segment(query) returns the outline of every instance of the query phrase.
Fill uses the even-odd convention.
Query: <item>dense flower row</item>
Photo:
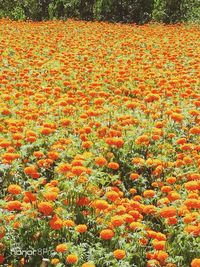
[[[142,26],[74,21],[57,21],[37,23],[0,20],[0,196],[0,264],[6,266],[40,266],[43,258],[49,259],[48,266],[117,267],[148,267],[159,266],[176,267],[200,267],[200,200],[199,196],[200,184],[200,57],[200,33],[197,26],[172,25],[166,26],[153,24]]]

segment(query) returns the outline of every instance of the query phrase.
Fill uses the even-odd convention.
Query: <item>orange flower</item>
[[[37,158],[41,158],[44,157],[44,153],[41,151],[36,151],[32,154]]]
[[[64,253],[68,250],[68,246],[64,243],[62,244],[60,244],[56,246],[56,251],[60,253]]]
[[[170,217],[168,218],[167,219],[167,223],[170,225],[176,225],[178,221],[176,217]]]
[[[137,180],[139,178],[139,174],[137,173],[132,173],[131,172],[130,177],[132,180]]]
[[[40,202],[38,205],[38,210],[45,215],[48,216],[51,214],[52,214],[53,211],[53,207],[51,203],[47,202]]]
[[[82,147],[86,149],[88,149],[94,144],[90,141],[84,141],[86,142],[82,142]]]
[[[108,191],[106,194],[107,199],[113,202],[119,198],[119,196],[117,192],[113,191]]]
[[[200,267],[200,258],[197,258],[193,259],[191,263],[191,267]]]
[[[105,240],[109,240],[113,238],[115,234],[114,233],[112,230],[108,229],[105,229],[100,232],[100,237]]]
[[[41,132],[41,134],[45,135],[49,135],[55,131],[55,130],[47,127],[43,127],[40,132]]]
[[[142,145],[143,144],[148,145],[149,143],[149,136],[147,135],[143,135],[139,136],[139,137],[135,139],[135,143],[138,145]]]
[[[87,226],[84,224],[80,224],[76,226],[75,229],[77,232],[81,233],[85,233],[87,230]]]
[[[160,250],[156,252],[155,255],[156,259],[161,263],[165,263],[165,261],[166,261],[168,257],[168,253],[167,253],[164,251]]]
[[[11,184],[13,185],[9,185],[8,190],[9,193],[15,195],[16,195],[20,194],[22,190],[20,186],[19,185]]]
[[[120,169],[119,168],[119,164],[115,162],[111,162],[108,164],[108,168],[110,168],[114,170]]]
[[[114,256],[117,260],[121,260],[121,259],[125,258],[126,254],[126,252],[124,250],[118,249],[113,252]]]
[[[67,227],[74,227],[75,225],[74,221],[69,219],[64,221],[64,225]]]
[[[153,205],[147,205],[143,207],[143,212],[146,214],[152,214],[156,213],[156,207]]]
[[[130,225],[130,229],[132,230],[136,230],[141,229],[145,226],[141,223],[139,222],[132,222]]]
[[[194,126],[196,127],[191,128],[189,131],[190,134],[199,135],[200,133],[200,127]]]
[[[37,174],[37,167],[33,165],[31,166],[29,166],[24,169],[24,173],[27,175],[32,176],[30,177],[34,177],[35,174]]]
[[[143,196],[146,198],[150,198],[154,197],[155,193],[153,190],[146,190],[143,192]]]
[[[54,257],[51,261],[52,266],[53,265],[56,265],[60,262],[59,259],[55,258]]]
[[[124,224],[124,220],[123,217],[119,216],[116,215],[116,216],[111,217],[111,222],[114,227],[118,227]]]
[[[199,226],[191,225],[187,225],[184,229],[185,232],[192,235],[196,237],[199,236],[200,232],[200,227]]]
[[[22,209],[22,203],[16,200],[14,201],[9,201],[7,204],[7,208],[9,211],[13,211],[14,210],[18,211]]]
[[[52,219],[50,221],[50,223],[49,223],[52,229],[57,230],[61,229],[63,225],[63,222],[58,216],[54,215]]]
[[[95,164],[102,167],[103,166],[107,164],[107,160],[103,157],[99,157],[95,158]]]
[[[71,120],[67,118],[62,118],[60,121],[61,125],[64,127],[68,126],[69,124],[70,126]]]
[[[188,200],[185,200],[184,204],[188,209],[197,208],[195,209],[200,209],[200,200],[198,199],[187,199]]]
[[[194,181],[190,181],[186,183],[185,182],[185,186],[186,190],[191,191],[200,189],[200,182]]]
[[[81,166],[76,166],[71,168],[73,169],[71,170],[73,174],[79,176],[83,173],[86,173],[87,171],[87,169],[85,167]]]
[[[58,159],[59,157],[59,153],[55,151],[49,151],[48,154],[48,158],[54,161]]]
[[[181,122],[184,118],[184,116],[178,113],[172,113],[171,115],[171,119],[175,121],[176,122]]]
[[[161,209],[159,213],[160,216],[164,218],[168,218],[171,217],[176,216],[176,209],[173,207],[165,207]]]
[[[57,167],[57,171],[60,173],[65,173],[71,170],[71,165],[67,163],[60,163]]]
[[[55,201],[57,199],[58,195],[58,193],[57,192],[49,191],[50,192],[46,192],[43,194],[46,200],[49,201]]]
[[[76,263],[78,260],[78,256],[74,254],[69,254],[66,258],[67,263],[72,264]]]
[[[109,206],[107,202],[108,201],[102,200],[96,200],[94,203],[95,208],[101,210],[107,209]]]
[[[155,260],[151,259],[153,260],[149,260],[147,263],[147,266],[145,267],[156,267],[160,266],[159,261]]]
[[[163,241],[159,241],[155,239],[155,240],[152,241],[152,242],[154,249],[159,250],[164,250],[165,247],[165,243],[167,242]]]

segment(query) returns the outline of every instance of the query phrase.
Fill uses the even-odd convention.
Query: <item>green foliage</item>
[[[188,21],[199,21],[200,19],[200,4],[199,0],[154,0],[153,17],[156,21],[161,21],[165,23],[172,23]]]
[[[152,10],[153,4],[153,0],[143,0],[139,1],[125,0],[118,1],[112,0],[97,0],[95,4],[94,10],[95,16],[97,19],[109,21],[124,22],[130,22],[143,23],[149,21],[151,17]]]
[[[200,4],[199,0],[117,0],[119,1],[113,0],[16,0],[12,1],[6,0],[0,0],[0,17],[9,17],[15,20],[23,20],[28,19],[40,21],[46,19],[61,19],[74,18],[86,20],[96,20],[116,22],[124,22],[128,23],[132,22],[139,23],[146,23],[152,19],[156,21],[161,21],[165,23],[172,23],[190,21],[198,22],[200,19]]]

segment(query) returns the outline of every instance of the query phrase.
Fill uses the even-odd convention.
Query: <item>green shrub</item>
[[[153,17],[153,20],[168,23],[185,22],[187,21],[200,22],[200,0],[117,0],[119,1],[113,0],[15,0],[11,1],[7,0],[0,0],[0,17],[9,17],[12,19],[28,19],[35,20],[54,19],[52,18],[61,19],[74,18],[86,20],[95,20],[117,22],[123,22],[127,23],[134,22],[139,24],[149,22]]]
[[[153,4],[153,0],[139,0],[141,1],[135,0],[136,1],[128,0],[123,0],[119,1],[111,0],[97,0],[95,4],[94,9],[95,18],[99,20],[111,21],[122,22],[130,22],[143,23],[149,21],[151,17]]]
[[[172,23],[190,21],[199,21],[200,19],[200,1],[198,0],[154,0],[153,16],[154,20],[159,21],[161,21],[165,23]]]

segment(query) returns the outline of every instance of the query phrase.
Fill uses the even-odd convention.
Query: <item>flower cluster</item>
[[[77,21],[15,22],[4,19],[0,21],[0,206],[0,265],[13,267],[26,266],[40,266],[43,258],[49,259],[48,266],[106,267],[154,267],[158,266],[175,267],[200,267],[200,200],[199,196],[200,184],[200,49],[200,29],[194,25],[171,25],[151,24],[141,26]]]

